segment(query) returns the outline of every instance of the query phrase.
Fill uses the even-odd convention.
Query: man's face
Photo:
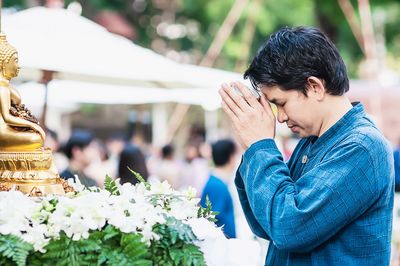
[[[314,135],[318,135],[321,126],[320,117],[318,111],[318,103],[311,94],[306,97],[302,92],[294,90],[284,91],[277,86],[270,87],[264,86],[261,89],[263,94],[265,95],[268,101],[276,105],[277,109],[277,118],[280,123],[286,123],[293,133],[297,134],[302,138]]]
[[[91,163],[99,159],[99,152],[96,141],[92,141],[90,144],[82,148],[76,148],[74,154],[74,159],[77,160],[85,167],[89,166]]]

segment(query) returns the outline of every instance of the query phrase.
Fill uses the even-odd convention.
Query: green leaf
[[[152,260],[154,265],[205,265],[203,254],[198,247],[193,244],[193,241],[197,240],[196,236],[194,235],[190,226],[173,217],[166,217],[166,222],[163,224],[156,224],[153,228],[153,232],[160,235],[161,239],[157,241],[152,241],[150,247]]]
[[[4,265],[13,265],[13,261],[16,265],[21,266],[26,265],[27,258],[30,252],[33,251],[33,246],[30,244],[22,240],[20,237],[12,235],[0,235],[0,252],[2,259],[1,261],[4,262]],[[3,265],[3,263],[0,264]]]
[[[206,206],[205,208],[201,206],[200,206],[197,215],[198,213],[198,218],[205,218],[212,222],[216,222],[218,220],[214,217],[219,213],[217,212],[212,211],[212,205],[210,200],[209,199],[208,195],[206,195]]]
[[[104,185],[105,189],[113,195],[120,195],[120,193],[117,186],[115,181],[108,175],[107,174],[105,178]]]
[[[134,171],[129,167],[127,167],[130,172],[134,175],[139,182],[144,184],[147,190],[150,190],[151,186],[148,182],[146,182],[144,178],[138,173]]]
[[[41,260],[47,265],[53,264],[54,265],[77,266],[84,265],[92,265],[97,263],[98,258],[98,254],[101,249],[101,242],[98,234],[91,234],[88,239],[82,239],[78,241],[74,241],[70,238],[65,235],[66,234],[61,232],[60,239],[56,240],[51,240],[47,246],[46,245],[47,252],[41,256]]]
[[[118,229],[111,225],[107,225],[105,229],[102,232],[102,248],[100,252],[97,265],[104,265],[102,264],[119,266],[120,265],[151,265],[151,261],[147,259],[148,255],[148,248],[142,240],[142,235],[130,233],[130,234],[123,233]]]

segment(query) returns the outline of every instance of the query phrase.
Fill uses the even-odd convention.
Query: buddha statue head
[[[2,33],[0,33],[0,65],[1,75],[8,80],[9,80],[17,76],[19,71],[18,60],[18,54],[16,49],[7,42],[6,36]]]

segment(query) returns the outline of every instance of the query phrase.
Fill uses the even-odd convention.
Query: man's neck
[[[233,172],[232,167],[229,166],[229,165],[225,165],[227,166],[217,167],[213,170],[214,175],[222,179],[224,182],[229,183],[231,178],[232,178]]]
[[[85,168],[83,164],[78,161],[74,160],[71,160],[69,165],[69,169],[75,172],[82,173],[84,169]]]
[[[319,132],[318,137],[320,137],[330,128],[337,122],[352,108],[352,104],[346,96],[331,96],[329,99],[328,109],[325,113],[325,118],[322,123]]]

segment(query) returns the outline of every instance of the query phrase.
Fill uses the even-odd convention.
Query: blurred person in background
[[[193,141],[188,143],[185,149],[185,160],[183,164],[182,171],[180,178],[181,189],[185,189],[190,186],[196,189],[197,195],[199,197],[201,197],[202,192],[207,181],[209,177],[210,169],[208,160],[202,157],[200,150],[200,146],[202,145],[202,142]]]
[[[119,161],[119,157],[125,145],[125,142],[123,134],[117,133],[113,133],[106,141],[105,143],[106,149],[108,153],[108,159],[110,166],[110,167],[114,169],[110,172],[110,176],[115,179],[116,178],[117,178],[118,173]]]
[[[85,171],[92,161],[98,159],[98,152],[94,138],[92,134],[88,131],[82,130],[74,130],[71,135],[64,147],[63,150],[65,154],[69,160],[69,165],[60,175],[62,178],[67,179],[71,178],[75,181],[75,176],[77,176],[82,184],[87,187],[96,186],[98,185],[96,181],[91,177],[86,175]]]
[[[58,135],[55,131],[48,129],[46,131],[46,137],[44,147],[49,148],[51,149],[53,153],[53,157],[55,165],[58,171],[60,172],[67,168],[68,164],[68,159],[65,154],[60,151],[61,147],[61,145],[58,139]]]
[[[105,144],[99,139],[94,140],[95,147],[98,152],[96,154],[96,158],[93,159],[90,164],[85,170],[85,173],[96,181],[98,187],[104,187],[104,181],[107,174],[109,176],[114,179],[117,174],[117,170],[116,166],[113,161],[110,160],[110,154]]]
[[[202,192],[200,204],[204,207],[206,207],[206,198],[208,197],[212,205],[212,211],[219,212],[216,216],[217,221],[216,222],[217,226],[221,227],[225,234],[229,238],[236,238],[236,232],[234,214],[234,210],[232,198],[228,188],[228,184],[232,177],[232,174],[236,168],[237,164],[236,155],[236,147],[234,142],[229,139],[223,139],[212,144],[211,149],[212,158],[215,167],[210,175],[206,184]]]
[[[149,175],[144,154],[138,146],[134,142],[135,138],[133,134],[127,143],[126,143],[124,148],[120,154],[119,158],[118,171],[118,175],[121,184],[127,183],[136,184],[138,181],[134,174],[127,168],[129,168],[135,172],[139,174],[147,181]]]
[[[168,144],[163,146],[161,150],[160,158],[154,166],[154,174],[161,182],[165,180],[170,184],[173,189],[179,189],[180,187],[179,177],[180,177],[182,169],[182,165],[179,161],[175,159],[175,149],[172,144]]]
[[[337,49],[327,36],[319,30],[311,27],[285,27],[274,33],[264,43],[246,71],[244,76],[250,79],[254,89],[261,93],[259,101],[242,83],[230,84],[237,87],[239,94],[225,83],[219,91],[222,98],[222,106],[232,123],[234,131],[245,151],[236,176],[235,182],[246,217],[255,234],[270,241],[265,265],[389,265],[394,195],[394,182],[393,151],[388,142],[366,113],[362,104],[350,102],[345,93],[350,89],[346,67]],[[302,138],[287,164],[275,144],[276,118],[281,123],[286,123],[291,130]],[[273,113],[269,101],[277,106],[277,118]]]

